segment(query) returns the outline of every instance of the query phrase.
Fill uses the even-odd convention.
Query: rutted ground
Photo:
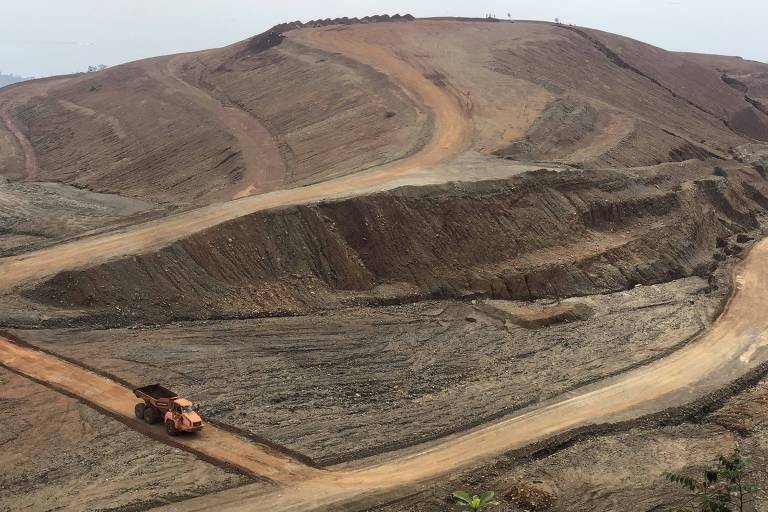
[[[66,393],[144,433],[161,439],[174,446],[190,452],[202,458],[246,473],[253,477],[281,483],[305,479],[316,471],[290,456],[264,444],[255,442],[225,428],[210,425],[195,436],[179,436],[170,440],[161,427],[151,426],[134,417],[134,407],[137,401],[129,386],[84,367],[20,344],[0,336],[0,365],[61,392]]]
[[[0,414],[3,418],[0,433],[4,469],[0,474],[0,510],[15,511],[94,510],[137,510],[241,485],[250,481],[239,474],[225,471],[178,449],[148,438],[73,399],[0,368]]]
[[[405,165],[423,168],[465,150],[503,154],[524,160],[552,160],[580,166],[640,166],[714,155],[725,158],[733,146],[768,137],[768,109],[760,101],[767,66],[752,62],[745,72],[735,59],[714,62],[658,49],[626,38],[587,29],[534,22],[495,23],[437,20],[423,20],[301,28],[267,33],[224,48],[134,62],[98,72],[15,86],[0,93],[0,101],[15,149],[0,144],[0,161],[14,161],[0,173],[56,180],[102,192],[119,193],[167,202],[205,204],[239,195],[315,183],[420,155]],[[735,78],[722,77],[718,68],[731,70]],[[442,151],[419,151],[426,145]]]
[[[84,361],[131,382],[173,381],[176,389],[200,402],[204,415],[272,440],[307,455],[323,464],[345,461],[417,443],[483,423],[512,410],[547,399],[585,383],[662,356],[680,347],[708,327],[727,291],[727,285],[711,290],[705,279],[693,278],[602,296],[573,299],[539,306],[513,301],[424,302],[413,305],[345,310],[322,316],[171,324],[166,327],[91,331],[87,329],[16,331],[16,335],[49,351]]]
[[[385,459],[322,475],[293,485],[290,492],[265,493],[260,489],[242,488],[194,499],[184,503],[183,510],[205,510],[214,505],[222,511],[247,511],[254,502],[266,499],[284,511],[293,512],[343,506],[348,510],[360,510],[402,487],[451,473],[485,459],[489,459],[580,427],[611,422],[634,421],[650,414],[685,405],[708,394],[716,393],[751,372],[763,372],[768,361],[768,320],[760,309],[768,281],[768,241],[757,244],[734,272],[735,293],[713,327],[693,343],[667,357],[653,363],[591,385],[485,426],[408,450],[388,455]],[[172,504],[164,510],[182,510]]]
[[[174,319],[316,311],[322,307],[443,297],[533,298],[600,293],[692,275],[709,276],[727,256],[743,253],[748,231],[756,235],[767,200],[764,167],[722,161],[736,145],[764,136],[768,118],[761,106],[709,66],[634,42],[591,31],[539,23],[426,22],[297,30],[265,49],[246,41],[221,50],[181,57],[153,59],[67,80],[32,101],[16,105],[2,137],[7,172],[19,174],[28,138],[43,174],[81,184],[169,201],[207,203],[217,198],[287,184],[308,183],[387,163],[371,170],[302,188],[222,204],[1,261],[3,287],[25,286],[22,316],[8,308],[5,323],[81,322],[125,325]],[[249,487],[183,504],[183,509],[250,509],[265,496],[273,506],[296,511],[368,498],[464,467],[468,451],[489,458],[568,429],[600,421],[632,419],[719,388],[765,361],[764,318],[755,316],[765,288],[765,243],[758,245],[735,282],[740,289],[726,313],[708,334],[667,358],[554,399],[546,405],[471,431],[367,463],[360,469],[325,473],[289,463],[304,480],[286,493]],[[574,166],[685,163],[640,169],[530,174],[496,183],[458,184],[303,206],[294,205],[412,185],[443,182],[458,171],[444,166],[493,153],[519,159],[555,160]],[[97,391],[110,390],[110,413],[131,416],[128,389],[57,359],[5,343],[4,363],[92,402]],[[450,341],[482,325],[506,341],[501,322],[541,323],[542,311],[488,302],[472,319],[447,321]],[[212,456],[254,472],[283,475],[286,460],[230,437]],[[285,80],[294,92],[328,93],[323,109],[291,99],[287,108],[268,111],[276,100],[252,94],[258,78]],[[242,179],[265,180],[272,171],[254,172],[255,156],[238,150],[252,135],[282,159],[288,175],[243,187]],[[560,390],[627,367],[603,357],[603,368],[591,367],[589,349],[561,359],[584,373],[553,385]],[[115,112],[120,84],[144,95],[131,112]],[[556,306],[553,318],[578,321],[590,315],[589,307]],[[475,182],[497,166],[481,167],[458,178]],[[308,436],[307,445],[329,454],[329,440]],[[366,134],[381,145],[351,144]],[[134,150],[150,145],[154,151],[136,160]],[[420,381],[409,392],[425,403]],[[523,357],[537,368],[549,358]],[[334,72],[314,73],[330,59]],[[520,353],[500,351],[500,359],[517,359]],[[430,331],[441,318],[416,324]],[[656,348],[667,350],[676,344],[665,338]],[[328,140],[347,141],[329,152]],[[436,364],[450,374],[451,366],[438,358]],[[243,456],[256,453],[256,469]],[[423,430],[443,428],[440,418]],[[246,216],[278,205],[284,209]],[[488,391],[469,388],[468,398]],[[99,143],[89,149],[80,136]],[[525,168],[517,164],[504,178]],[[321,78],[314,88],[307,76]],[[132,362],[125,371],[140,373]]]
[[[196,234],[160,251],[118,260],[81,271],[64,272],[24,290],[23,296],[45,308],[60,308],[59,316],[46,312],[46,325],[162,323],[175,320],[298,314],[368,303],[395,303],[434,298],[481,297],[522,300],[596,294],[693,275],[708,276],[723,255],[717,239],[758,228],[758,213],[768,201],[768,181],[752,166],[731,166],[727,180],[713,175],[711,164],[693,163],[623,171],[539,171],[500,181],[412,188],[313,205],[279,209],[247,216]],[[32,316],[34,309],[27,301],[17,314],[6,308],[6,321],[12,325],[40,325]],[[37,254],[18,261],[19,268],[35,269]]]
[[[6,256],[41,248],[78,236],[93,234],[95,230],[114,229],[121,225],[133,223],[162,215],[168,211],[149,202],[108,194],[98,194],[57,183],[12,182],[0,176],[0,217],[2,221],[0,228],[0,255]]]
[[[547,510],[553,512],[592,512],[596,510],[623,510],[630,504],[633,511],[650,512],[689,504],[678,486],[667,482],[661,476],[664,471],[673,471],[695,477],[702,475],[704,468],[713,467],[715,454],[728,454],[738,445],[749,457],[755,470],[752,475],[763,489],[768,483],[765,473],[761,470],[768,462],[768,424],[764,415],[765,403],[768,398],[768,381],[764,378],[753,387],[737,394],[723,403],[683,421],[667,420],[660,425],[650,422],[622,431],[586,437],[552,450],[545,448],[520,456],[513,455],[501,457],[491,464],[454,474],[445,480],[404,493],[396,503],[370,508],[378,512],[444,512],[449,505],[449,496],[455,489],[468,488],[476,491],[495,488],[501,505],[497,509],[503,512],[526,510]],[[765,492],[757,494],[757,511],[765,511]]]

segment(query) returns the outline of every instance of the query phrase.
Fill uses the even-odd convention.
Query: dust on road
[[[48,386],[73,396],[146,433],[155,431],[164,436],[162,426],[150,427],[134,417],[133,408],[138,401],[130,389],[114,381],[41,351],[20,345],[0,336],[0,365]],[[286,483],[311,477],[320,471],[309,467],[287,456],[209,424],[204,430],[196,435],[187,435],[163,439],[206,459],[219,462],[239,469],[258,478],[265,478],[278,483]]]
[[[756,245],[743,263],[736,269],[734,294],[722,315],[710,330],[696,342],[660,361],[597,384],[583,391],[472,431],[447,438],[399,455],[381,464],[320,474],[315,478],[291,486],[290,491],[272,493],[265,497],[261,488],[252,496],[247,487],[194,499],[184,503],[184,511],[215,509],[225,511],[251,510],[255,499],[266,499],[280,511],[305,511],[352,501],[393,490],[397,487],[437,477],[478,462],[584,425],[632,419],[687,402],[705,393],[721,387],[764,362],[768,345],[768,318],[763,314],[765,291],[768,287],[768,240]],[[170,506],[162,510],[177,511],[182,507]]]
[[[101,263],[120,256],[143,253],[164,247],[183,237],[227,221],[265,209],[379,191],[409,184],[425,184],[445,181],[447,177],[428,173],[427,168],[457,155],[465,146],[469,136],[468,122],[456,100],[446,91],[434,85],[409,63],[401,60],[387,50],[365,42],[344,38],[337,41],[324,35],[323,31],[305,33],[306,39],[322,48],[349,51],[351,56],[385,71],[418,101],[434,112],[434,127],[431,141],[420,152],[396,162],[356,174],[304,187],[251,196],[223,203],[215,204],[116,232],[84,239],[16,257],[0,259],[0,289],[8,289],[23,282],[48,276],[61,271]],[[186,88],[187,93],[196,96],[201,104],[217,111],[223,107],[203,91],[193,92]],[[227,125],[238,125],[242,120],[239,114],[227,111],[216,115]],[[177,88],[182,87],[177,79],[173,79]],[[244,138],[248,130],[238,130]]]

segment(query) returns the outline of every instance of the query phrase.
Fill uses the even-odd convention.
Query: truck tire
[[[151,424],[155,424],[159,422],[161,418],[158,409],[150,406],[145,408],[144,414],[144,418],[147,423]]]
[[[140,403],[135,405],[135,417],[138,419],[144,419],[144,415],[146,407],[144,403]]]
[[[166,430],[169,435],[174,436],[178,435],[179,432],[176,428],[173,421],[169,420],[167,420],[165,424],[166,426]]]

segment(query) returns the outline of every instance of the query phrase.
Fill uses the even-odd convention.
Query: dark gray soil
[[[565,445],[553,453],[543,452],[526,457],[504,456],[490,464],[453,475],[447,479],[404,492],[400,500],[367,510],[379,512],[443,512],[451,509],[449,496],[453,490],[462,489],[477,493],[490,489],[495,491],[501,504],[492,510],[499,512],[519,512],[527,510],[546,510],[554,512],[630,511],[635,512],[665,511],[688,504],[690,496],[679,487],[662,479],[663,471],[674,471],[701,480],[703,468],[714,466],[717,454],[730,454],[737,445],[752,462],[750,468],[752,482],[763,488],[768,487],[768,475],[765,470],[768,459],[768,421],[765,414],[765,404],[768,399],[768,379],[763,378],[758,384],[731,397],[720,407],[695,421],[665,426],[639,426],[620,432],[590,437]],[[744,510],[768,511],[768,500],[764,491],[754,494],[756,508]]]
[[[33,250],[105,227],[115,227],[125,223],[136,222],[162,214],[163,210],[153,203],[112,194],[100,194],[58,183],[11,182],[0,175],[0,257]]]
[[[342,310],[328,315],[233,321],[179,323],[164,327],[93,331],[85,329],[14,331],[21,339],[111,373],[136,385],[161,382],[202,404],[203,414],[275,441],[328,465],[413,444],[456,431],[662,356],[690,340],[708,326],[719,307],[727,287],[710,292],[707,282],[699,278],[688,278],[661,285],[643,286],[614,294],[539,303],[507,301],[431,301],[410,305]]]
[[[250,482],[247,478],[204,462],[189,454],[146,437],[76,401],[0,368],[0,450],[3,455],[3,467],[0,473],[0,511],[115,511],[144,510],[149,507],[221,490]]]

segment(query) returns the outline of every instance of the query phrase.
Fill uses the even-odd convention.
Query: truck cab
[[[196,432],[203,429],[203,424],[201,419],[191,401],[183,398],[175,398],[172,402],[168,410],[165,414],[164,421],[169,434],[174,435],[180,432]]]

